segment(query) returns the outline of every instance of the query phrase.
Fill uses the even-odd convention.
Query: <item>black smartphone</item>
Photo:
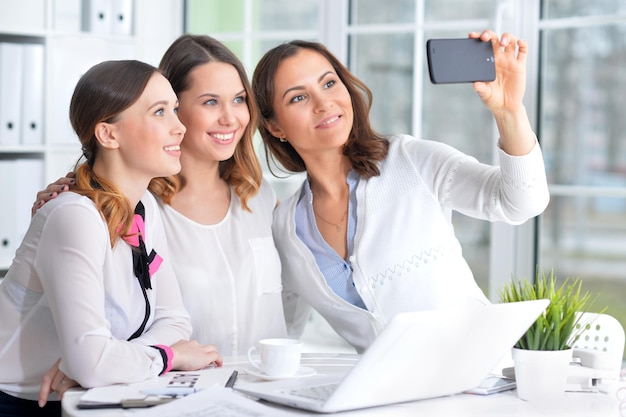
[[[478,39],[464,38],[450,38],[448,39],[429,39],[426,44],[427,56],[430,79],[433,84],[466,83],[481,81],[491,82],[495,80],[495,63],[491,42],[484,42]]]

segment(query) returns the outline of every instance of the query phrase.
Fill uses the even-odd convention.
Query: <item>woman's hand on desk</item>
[[[193,371],[205,368],[212,365],[221,366],[223,363],[223,358],[214,345],[201,345],[196,341],[179,341],[170,347],[174,354],[172,368],[176,370],[187,371]],[[39,394],[38,401],[39,406],[42,407],[47,403],[48,397],[51,392],[57,392],[60,401],[64,393],[69,389],[80,385],[77,382],[65,375],[59,368],[60,357],[51,368],[46,373],[43,378]]]
[[[221,366],[223,363],[223,359],[221,355],[218,351],[216,345],[202,345],[195,341],[179,341],[170,347],[174,353],[172,369],[186,371],[192,371],[205,368],[211,365]]]
[[[48,397],[51,392],[57,392],[60,401],[62,399],[64,392],[73,387],[80,386],[77,382],[65,375],[59,368],[59,365],[61,360],[60,357],[45,375],[44,374],[39,394],[38,403],[41,408],[47,403]]]

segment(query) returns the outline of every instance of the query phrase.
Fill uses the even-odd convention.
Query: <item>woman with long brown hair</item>
[[[286,321],[295,325],[293,335],[298,335],[308,318],[308,306],[312,306],[325,317],[334,329],[359,351],[364,351],[395,314],[400,312],[439,308],[460,303],[487,303],[487,299],[476,284],[454,232],[451,217],[452,210],[481,219],[519,224],[541,213],[548,203],[549,197],[542,153],[523,106],[527,44],[510,34],[497,35],[490,31],[471,33],[469,37],[492,43],[496,67],[496,81],[488,83],[478,82],[472,85],[484,104],[493,114],[500,133],[499,148],[500,166],[489,166],[442,143],[418,139],[405,135],[381,136],[371,128],[369,117],[372,95],[369,89],[320,43],[295,41],[279,45],[266,53],[257,65],[253,77],[253,86],[261,116],[259,129],[268,154],[289,172],[306,172],[307,178],[295,194],[281,203],[275,212],[273,232],[282,263]]]

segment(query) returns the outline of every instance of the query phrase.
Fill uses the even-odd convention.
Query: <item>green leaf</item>
[[[519,280],[514,277],[503,288],[499,293],[501,302],[515,302],[542,299],[547,299],[551,302],[544,311],[516,344],[515,347],[522,349],[537,350],[563,350],[569,348],[569,343],[574,341],[582,331],[577,325],[582,313],[591,306],[595,299],[592,300],[589,292],[582,292],[582,280],[566,278],[561,285],[557,285],[557,280],[553,270],[547,275],[537,269],[533,283],[527,279]],[[606,310],[606,306],[602,311]]]

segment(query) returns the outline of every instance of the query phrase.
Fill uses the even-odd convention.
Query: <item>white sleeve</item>
[[[156,349],[114,338],[110,331],[110,324],[105,317],[104,262],[109,243],[108,232],[97,212],[77,204],[68,204],[51,213],[43,227],[34,265],[40,279],[56,325],[62,354],[62,370],[84,387],[90,387],[121,383],[127,383],[144,380],[159,375],[164,365],[160,354]]]
[[[296,293],[283,290],[282,295],[285,322],[287,329],[287,333],[288,337],[298,339],[302,337],[310,316],[312,312],[312,308],[301,296]]]
[[[493,166],[478,162],[475,158],[468,156],[448,145],[438,142],[424,140],[406,141],[412,159],[416,162],[417,169],[436,195],[442,206],[446,207],[472,217],[493,221],[502,221],[512,224],[520,224],[537,215],[541,214],[549,202],[549,194],[543,156],[538,143],[529,154],[522,156],[510,156],[498,148],[501,166]]]

